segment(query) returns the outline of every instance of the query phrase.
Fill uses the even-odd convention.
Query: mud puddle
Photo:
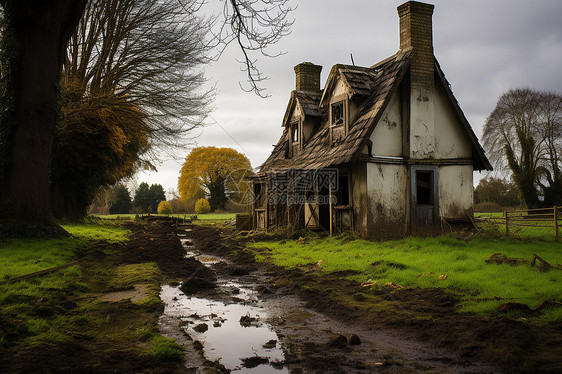
[[[181,289],[181,283],[177,285],[164,285],[159,296],[166,306],[159,324],[163,334],[174,339],[188,348],[193,346],[200,350],[200,358],[196,360],[192,351],[186,358],[187,366],[204,360],[216,363],[232,373],[289,373],[283,365],[285,356],[276,333],[267,321],[269,317],[256,292],[242,284],[225,279],[218,279],[217,284],[218,288],[211,293],[216,297],[199,297],[186,295]],[[192,257],[209,267],[225,261],[217,256],[199,254],[189,238],[190,229],[178,235],[186,251],[186,257]],[[182,331],[182,336],[178,335],[178,330]],[[194,366],[193,371],[199,372]]]
[[[278,343],[279,337],[266,322],[267,314],[263,308],[241,304],[229,304],[204,298],[186,296],[178,287],[164,286],[160,295],[166,305],[165,314],[179,318],[179,327],[194,340],[199,341],[203,347],[203,354],[207,360],[220,362],[227,369],[237,373],[285,373],[289,372],[283,367],[284,354]]]

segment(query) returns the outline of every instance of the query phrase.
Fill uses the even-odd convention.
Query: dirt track
[[[428,371],[461,373],[466,372],[559,372],[562,368],[562,329],[560,324],[544,329],[529,326],[523,323],[505,318],[482,317],[458,313],[456,309],[457,299],[440,289],[406,289],[383,293],[365,289],[343,278],[344,274],[336,272],[320,278],[304,270],[285,270],[266,265],[255,265],[252,254],[244,249],[246,240],[212,228],[196,226],[193,230],[194,242],[199,251],[224,256],[239,269],[243,269],[250,273],[246,281],[254,285],[265,305],[273,314],[272,320],[275,330],[285,337],[281,340],[287,352],[287,366],[298,371],[302,368],[306,372],[413,372]],[[220,265],[213,268],[220,277],[232,277],[232,267]],[[352,334],[359,336],[361,345],[348,344]],[[375,306],[377,302],[390,306],[382,309]],[[347,338],[347,342],[339,334]]]
[[[456,313],[456,299],[441,290],[396,290],[389,294],[366,289],[346,280],[341,272],[319,277],[306,270],[285,270],[254,262],[252,253],[244,249],[247,238],[230,235],[214,228],[193,226],[193,243],[199,252],[223,257],[227,260],[208,267],[193,258],[187,258],[174,227],[166,223],[131,223],[129,227],[133,233],[129,242],[118,250],[120,254],[112,258],[96,257],[96,248],[90,248],[90,256],[97,262],[112,264],[156,262],[168,280],[184,281],[194,275],[210,284],[220,284],[232,279],[247,288],[261,301],[257,303],[267,311],[267,321],[276,332],[285,357],[277,366],[290,373],[360,373],[379,372],[396,373],[439,372],[451,373],[474,372],[562,372],[562,328],[560,324],[538,329],[506,318],[486,318]],[[69,344],[39,350],[11,348],[0,353],[0,372],[51,373],[124,373],[225,372],[220,365],[204,358],[195,343],[187,339],[180,326],[169,324],[166,333],[184,340],[188,361],[185,366],[173,362],[155,361],[135,353],[134,348],[140,342],[131,342],[131,347],[110,347],[97,338],[77,335]],[[127,319],[142,312],[125,303],[108,303],[100,313],[108,316],[105,329],[122,322],[126,328]],[[196,297],[205,297],[228,304],[241,301],[232,288],[188,289]],[[157,317],[161,311],[146,309],[147,322]],[[352,335],[359,338],[360,344],[352,344]],[[68,300],[80,302],[69,294]]]
[[[217,275],[207,279],[211,282],[217,281],[218,287],[202,289],[193,293],[193,297],[205,298],[205,304],[215,302],[233,305],[244,303],[254,303],[267,318],[267,322],[276,332],[284,353],[284,360],[275,362],[277,367],[291,373],[363,373],[375,371],[394,373],[413,373],[426,371],[460,373],[493,372],[492,367],[462,356],[447,347],[440,348],[411,338],[391,329],[363,322],[359,315],[349,317],[349,310],[341,314],[337,311],[331,310],[332,317],[321,312],[330,303],[326,300],[320,300],[311,296],[303,298],[296,295],[287,287],[279,288],[272,286],[270,281],[276,276],[292,276],[288,273],[280,274],[280,270],[257,266],[250,256],[240,255],[234,258],[235,262],[220,261],[209,266]],[[212,347],[206,347],[206,333],[193,332],[193,325],[202,321],[211,324],[212,318],[199,319],[189,328],[185,328],[188,338],[172,329],[180,329],[180,323],[166,316],[160,327],[170,336],[181,342],[186,348],[187,366],[197,372],[195,363],[209,367],[202,355],[198,355],[191,341],[202,342],[203,348],[208,351]],[[195,248],[201,247],[201,253],[227,254],[232,252],[227,248],[223,248],[216,239],[219,233],[206,228],[192,227],[189,231],[195,243]],[[179,309],[164,313],[187,319],[186,315],[197,311],[186,308],[183,312]],[[240,289],[229,286],[233,282],[249,291],[253,298],[240,299]],[[236,336],[230,336],[231,341],[224,344],[241,344]],[[168,303],[182,296],[168,297]],[[272,357],[260,357],[266,364]],[[263,372],[268,366],[262,366],[255,372]],[[240,243],[229,248],[241,250]],[[248,334],[243,328],[240,334]],[[222,358],[219,362],[225,362],[226,358]]]

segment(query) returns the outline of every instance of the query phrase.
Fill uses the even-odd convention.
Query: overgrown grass
[[[83,224],[62,225],[73,236],[65,239],[50,240],[28,239],[13,239],[0,241],[0,281],[65,264],[82,256],[78,264],[41,276],[32,277],[22,281],[0,284],[0,349],[8,347],[20,347],[24,349],[39,349],[79,341],[94,353],[100,350],[129,350],[143,356],[151,356],[158,360],[181,361],[183,355],[181,347],[159,335],[155,326],[154,316],[159,304],[159,287],[162,276],[156,263],[143,263],[116,265],[112,262],[117,250],[96,246],[93,255],[89,255],[87,249],[90,244],[98,242],[118,243],[125,241],[128,231],[119,226],[119,222],[95,219]],[[132,289],[136,284],[142,284],[148,293],[141,301],[133,302],[126,299],[113,302],[105,301],[100,297],[109,292]],[[100,248],[105,252],[99,253]]]
[[[271,261],[277,265],[288,268],[294,267],[312,270],[320,274],[343,270],[353,270],[359,273],[348,278],[360,282],[373,282],[383,286],[390,281],[405,287],[442,288],[461,296],[461,311],[485,314],[495,314],[498,305],[509,301],[524,303],[532,307],[546,300],[562,303],[562,270],[543,272],[528,265],[518,266],[486,264],[485,260],[495,253],[501,253],[510,257],[524,258],[530,260],[534,252],[552,264],[562,264],[562,244],[557,242],[521,241],[510,239],[492,239],[479,238],[466,242],[450,237],[426,238],[410,238],[380,243],[345,237],[322,239],[318,238],[256,243],[251,246],[263,249],[257,255],[258,260]],[[542,319],[562,321],[562,308],[546,309]]]
[[[0,319],[8,328],[0,330],[0,346],[23,339],[25,345],[33,346],[40,344],[58,344],[69,339],[68,333],[74,325],[73,319],[65,316],[65,306],[74,307],[73,303],[63,304],[69,294],[85,292],[91,288],[83,279],[82,266],[74,265],[43,276],[31,278],[13,283],[0,284]],[[62,225],[73,236],[63,239],[8,239],[0,241],[0,282],[9,279],[66,264],[75,259],[78,251],[95,241],[120,242],[126,240],[127,230],[103,221],[97,221],[83,224]]]

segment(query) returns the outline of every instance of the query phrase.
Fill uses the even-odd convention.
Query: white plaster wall
[[[300,104],[297,103],[297,105],[295,105],[291,116],[290,122],[294,122],[299,120],[301,118],[302,112],[302,108],[301,110]]]
[[[396,222],[404,223],[406,218],[407,200],[407,185],[408,181],[407,174],[407,167],[404,165],[381,164],[367,163],[367,190],[369,201],[369,218],[376,224]]]
[[[471,215],[473,210],[473,171],[471,165],[453,165],[451,166],[443,166],[439,167],[439,214],[444,217],[457,217],[459,218],[466,217],[467,214]]]
[[[331,97],[334,97],[342,94],[346,94],[349,92],[347,87],[339,77],[335,79],[337,80],[336,81],[333,90],[331,94]]]
[[[391,98],[390,101],[381,118],[374,130],[370,138],[373,145],[372,148],[372,156],[393,156],[395,157],[402,156],[402,123],[403,125],[400,101],[400,95],[397,91]]]
[[[434,158],[435,152],[435,116],[434,91],[412,88],[410,99],[410,157],[414,159],[419,159]]]
[[[450,103],[445,91],[440,82],[435,81],[435,158],[439,159],[448,158],[471,158],[472,154],[471,142],[467,136]]]

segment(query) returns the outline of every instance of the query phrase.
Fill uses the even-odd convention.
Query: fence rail
[[[561,220],[562,216],[562,207],[555,207],[551,208],[545,208],[524,210],[508,211],[501,213],[475,213],[475,224],[481,229],[485,231],[493,230],[506,236],[510,236],[522,238],[553,238],[559,240],[562,233],[560,231],[562,224]]]

